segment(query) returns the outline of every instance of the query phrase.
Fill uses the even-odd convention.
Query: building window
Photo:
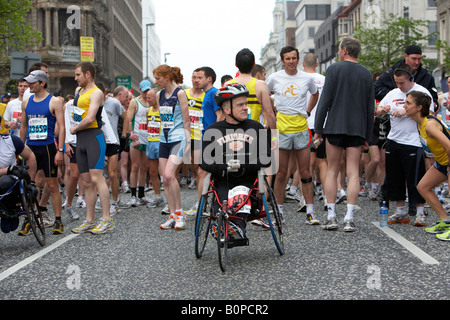
[[[435,46],[438,38],[437,29],[437,21],[430,21],[428,27],[428,32],[430,35],[432,34],[431,38],[429,39],[428,44],[430,46]]]
[[[311,26],[313,27],[309,27],[308,30],[308,34],[309,38],[314,38],[315,34],[315,27]]]
[[[329,5],[305,5],[306,9],[306,20],[325,20],[331,13],[331,6]]]
[[[435,0],[430,0],[426,1],[428,2],[428,8],[436,8],[436,5]]]

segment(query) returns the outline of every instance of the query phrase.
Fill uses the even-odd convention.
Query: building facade
[[[48,63],[50,78],[49,89],[50,93],[58,93],[62,95],[73,94],[77,85],[74,79],[75,65],[81,61],[81,44],[80,37],[94,37],[94,63],[97,69],[97,82],[102,82],[108,88],[113,89],[116,85],[116,78],[122,76],[131,76],[131,89],[138,90],[140,82],[143,78],[142,69],[142,8],[140,0],[64,0],[33,0],[33,8],[29,15],[32,26],[41,32],[44,40],[30,49],[30,52],[42,54],[42,61]]]

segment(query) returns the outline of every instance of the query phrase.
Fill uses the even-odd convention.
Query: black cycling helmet
[[[246,86],[243,85],[238,83],[232,83],[218,90],[215,95],[214,98],[217,105],[222,108],[222,105],[224,101],[232,100],[234,98],[241,96],[247,96],[249,95],[249,91]]]

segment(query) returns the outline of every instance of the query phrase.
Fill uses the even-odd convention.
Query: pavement
[[[186,230],[161,230],[158,226],[168,218],[160,214],[161,208],[150,209],[145,207],[124,209],[114,217],[116,231],[107,235],[73,234],[69,231],[83,221],[69,221],[68,215],[63,212],[64,235],[52,235],[51,228],[47,230],[47,244],[42,248],[33,236],[17,237],[17,231],[7,234],[0,234],[0,301],[58,300],[71,301],[123,301],[178,302],[177,307],[169,311],[177,314],[201,312],[192,308],[213,301],[254,302],[260,304],[277,302],[312,301],[383,301],[446,300],[450,299],[449,242],[437,240],[434,235],[426,234],[423,227],[414,227],[412,222],[406,225],[393,225],[383,230],[378,227],[379,210],[378,202],[359,196],[358,201],[359,210],[355,212],[356,233],[344,233],[341,225],[338,231],[325,231],[319,226],[305,225],[305,214],[297,212],[297,202],[285,202],[285,255],[279,255],[270,232],[252,225],[248,226],[247,235],[250,240],[249,246],[230,249],[227,272],[223,273],[219,268],[216,243],[209,238],[203,258],[197,259],[194,253],[194,218],[188,217]],[[182,202],[185,210],[189,210],[196,201],[196,191],[182,188]],[[315,209],[321,223],[326,220],[326,212],[316,196]],[[437,221],[437,215],[427,208],[427,221],[430,226]],[[337,204],[339,222],[345,216],[346,204]],[[128,201],[130,194],[121,194],[121,200]],[[85,208],[76,210],[83,217]],[[147,195],[154,196],[151,190]],[[221,312],[226,310],[223,304]]]

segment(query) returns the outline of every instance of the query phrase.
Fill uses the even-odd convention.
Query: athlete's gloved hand
[[[228,172],[238,172],[240,168],[240,161],[238,160],[232,159],[228,161],[227,166],[228,166],[227,168]]]
[[[31,179],[29,174],[27,170],[30,167],[26,166],[18,166],[10,165],[12,166],[8,167],[7,174],[9,175],[13,175],[19,178],[19,179],[23,179],[28,183],[30,183]]]
[[[32,181],[28,184],[27,188],[31,198],[32,202],[37,201],[38,191],[37,187],[36,186],[34,181]]]

